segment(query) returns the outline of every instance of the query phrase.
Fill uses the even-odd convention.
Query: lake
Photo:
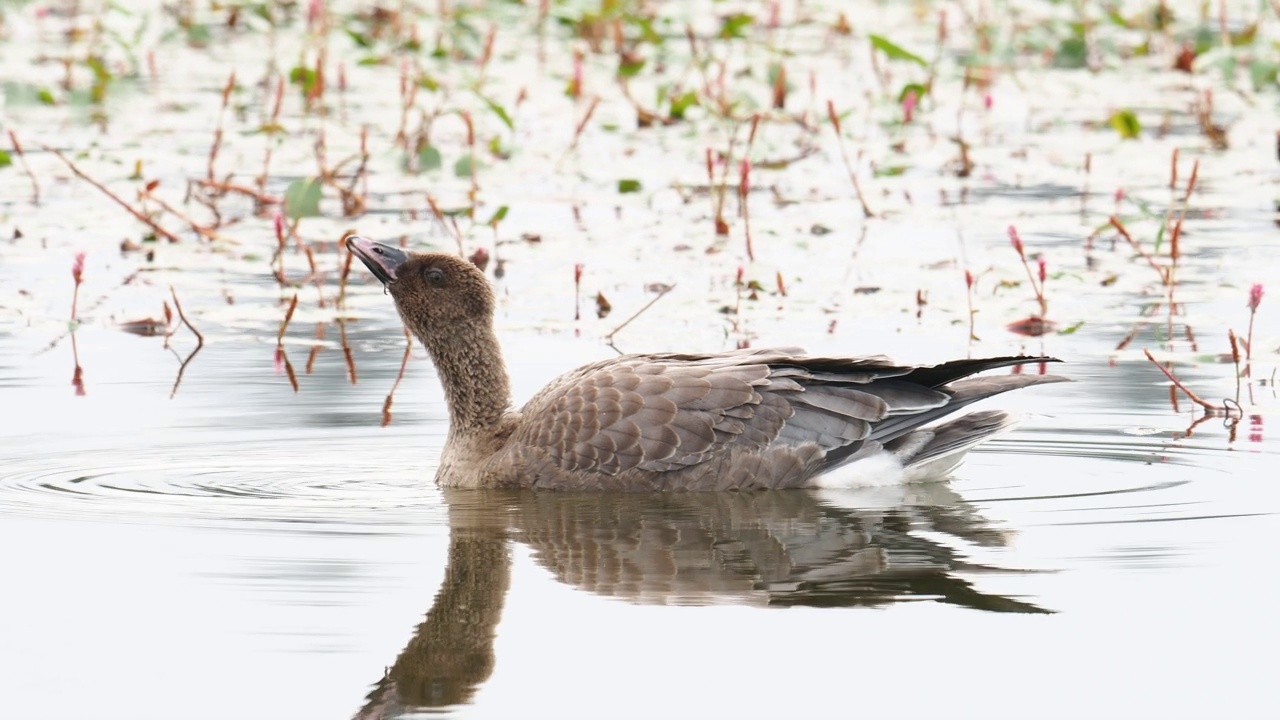
[[[1280,348],[1276,57],[1280,23],[1269,6],[1175,2],[1162,21],[1149,3],[1119,3],[1114,17],[1090,4],[921,2],[533,3],[162,5],[9,4],[0,10],[1,127],[0,300],[0,716],[32,718],[751,717],[1273,717],[1279,710],[1267,658],[1277,645],[1269,549],[1280,534],[1276,379]],[[1021,390],[983,403],[1024,413],[1020,429],[982,446],[945,482],[806,492],[634,495],[443,491],[431,482],[448,427],[444,398],[421,344],[407,344],[390,299],[339,243],[345,231],[418,249],[484,251],[499,296],[498,325],[518,404],[562,371],[621,352],[802,345],[814,353],[884,353],[910,363],[1012,353],[1050,354],[1075,382]],[[1218,412],[1212,417],[1169,383],[1156,360]]]

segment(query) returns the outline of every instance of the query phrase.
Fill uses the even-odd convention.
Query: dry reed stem
[[[399,370],[396,378],[384,402],[382,410],[382,427],[389,425],[392,419],[391,410],[394,395],[405,375],[412,348],[412,337],[407,327],[404,330],[406,338],[406,345]]]
[[[673,284],[666,287],[656,296],[618,326],[606,336],[606,342],[612,344],[614,336],[651,307],[658,301],[664,297],[677,286]]]
[[[1167,369],[1156,360],[1149,350],[1144,348],[1144,353],[1149,361],[1151,361],[1175,386],[1189,397],[1194,402],[1198,404],[1208,412],[1217,414],[1221,413],[1223,409],[1205,401],[1188,388]]]
[[[173,233],[163,227],[114,193],[109,189],[85,173],[60,151],[42,144],[41,148],[57,157],[76,175],[92,185],[127,211],[137,219],[150,227],[158,234],[164,236],[170,243],[176,243],[181,240]]]
[[[204,345],[204,337],[191,323],[185,315],[179,300],[176,294],[176,291],[171,284],[170,289],[175,308],[179,318],[182,322],[195,336],[197,340],[197,350]]]
[[[875,217],[866,200],[855,170],[846,150],[841,130],[841,125],[838,115],[835,110],[833,101],[827,100],[828,116],[832,123],[837,140],[842,160],[848,173],[865,218]],[[873,60],[876,53],[873,47]]]
[[[335,321],[339,328],[340,336],[340,342],[349,376],[350,384],[356,385],[358,380],[353,352],[347,337],[346,328],[346,320],[338,317]]]
[[[1129,233],[1117,216],[1113,215],[1108,219],[1110,223],[1140,256],[1144,258],[1153,269],[1157,272],[1161,279],[1162,284],[1166,284],[1169,279],[1165,268],[1161,267],[1155,260],[1153,256],[1146,252],[1134,238]]]
[[[18,157],[24,172],[30,180],[32,185],[32,205],[40,206],[40,187],[37,179],[26,160],[22,146],[13,130],[8,130],[8,135],[15,153]]]
[[[282,345],[282,341],[289,323],[293,315],[298,303],[298,295],[295,293],[286,312],[284,319],[279,328],[277,339],[277,346]]]

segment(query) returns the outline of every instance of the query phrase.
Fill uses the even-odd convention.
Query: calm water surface
[[[322,351],[296,396],[283,374],[273,374],[271,345],[222,343],[202,350],[173,400],[174,357],[130,350],[147,339],[94,328],[77,334],[86,395],[75,396],[68,352],[4,352],[5,396],[25,411],[5,418],[10,445],[0,479],[0,572],[8,589],[0,622],[3,706],[13,717],[197,717],[384,717],[443,708],[467,717],[818,716],[1262,716],[1274,705],[1265,658],[1280,638],[1269,614],[1280,493],[1274,480],[1275,442],[1230,441],[1218,421],[1203,424],[1190,439],[1174,440],[1162,392],[1149,393],[1150,377],[1088,361],[1069,367],[1079,383],[1013,395],[1003,404],[1035,413],[1021,431],[984,447],[949,483],[845,491],[667,497],[441,492],[428,482],[445,430],[444,408],[428,362],[415,357],[396,396],[392,425],[379,428],[384,398],[398,370],[400,353],[368,331],[353,332],[356,385],[339,351]],[[506,340],[517,363],[517,392],[527,395],[558,367],[600,353],[593,343],[519,334]]]

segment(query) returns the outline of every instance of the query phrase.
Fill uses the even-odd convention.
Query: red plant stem
[[[8,134],[15,153],[18,157],[25,173],[31,181],[32,187],[32,204],[38,206],[40,203],[40,187],[37,179],[26,161],[22,146],[13,130],[9,130]]]
[[[1256,312],[1256,308],[1251,308],[1249,322],[1246,336],[1245,347],[1246,358],[1245,375],[1251,378],[1251,361],[1252,341],[1254,322]]]
[[[1119,218],[1113,215],[1109,219],[1110,224],[1116,229],[1139,255],[1145,259],[1148,263],[1158,274],[1161,278],[1162,284],[1167,283],[1168,279],[1165,269],[1160,266],[1150,254],[1145,251],[1129,233],[1122,223]]]
[[[278,331],[277,344],[282,345],[283,338],[289,323],[293,315],[298,303],[298,295],[295,293],[286,312],[284,319]]]
[[[744,224],[745,239],[747,256],[750,261],[755,262],[750,223],[749,207],[748,203],[750,190],[750,164],[745,156],[741,163],[740,170],[739,195],[742,216]]]
[[[356,233],[349,231],[343,236],[340,246],[344,255],[343,264],[340,276],[339,291],[337,302],[339,307],[345,307],[345,299],[347,284],[352,263],[353,256],[346,244],[346,238]]]
[[[176,311],[180,319],[183,323],[195,336],[197,340],[197,350],[203,346],[204,340],[203,336],[190,322],[186,316],[179,301],[173,286],[170,286],[171,293],[174,303]]]
[[[1144,353],[1149,360],[1179,389],[1185,393],[1189,398],[1210,412],[1217,413],[1221,409],[1205,401],[1188,388],[1180,381],[1167,369],[1157,361],[1155,359],[1148,349],[1144,349]]]
[[[828,116],[832,123],[836,136],[842,160],[845,166],[865,217],[870,218],[875,216],[869,207],[867,203],[854,168],[850,160],[844,144],[840,123],[832,101],[828,100],[827,104]],[[872,55],[874,61],[875,54],[874,48]]]
[[[666,287],[656,296],[631,316],[618,326],[606,336],[606,341],[612,343],[614,336],[634,320],[675,288],[675,283]]]
[[[392,418],[391,409],[394,395],[404,377],[412,348],[412,338],[407,327],[405,330],[406,341],[406,345],[399,371],[391,389],[387,396],[382,409],[382,426],[385,427],[390,424]]]
[[[1240,354],[1236,335],[1232,329],[1228,329],[1228,335],[1235,372],[1236,389],[1235,398],[1237,405],[1240,400],[1241,381],[1240,360]]]
[[[122,199],[113,192],[97,181],[86,174],[80,169],[68,158],[56,149],[42,145],[42,149],[57,157],[76,175],[92,185],[118,204],[140,221],[151,227],[156,233],[163,236],[171,243],[179,243],[179,238],[169,231]]]

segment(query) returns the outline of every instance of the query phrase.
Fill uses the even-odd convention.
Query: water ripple
[[[0,514],[18,514],[31,517],[196,524],[259,523],[316,523],[355,526],[358,531],[368,531],[369,527],[437,521],[443,519],[438,492],[423,469],[408,472],[403,457],[361,457],[354,461],[349,454],[337,462],[332,452],[281,453],[277,443],[238,443],[233,452],[209,457],[209,448],[113,449],[79,453],[75,461],[62,454],[21,457],[7,462],[0,478]],[[93,458],[93,467],[71,464],[87,457]]]

